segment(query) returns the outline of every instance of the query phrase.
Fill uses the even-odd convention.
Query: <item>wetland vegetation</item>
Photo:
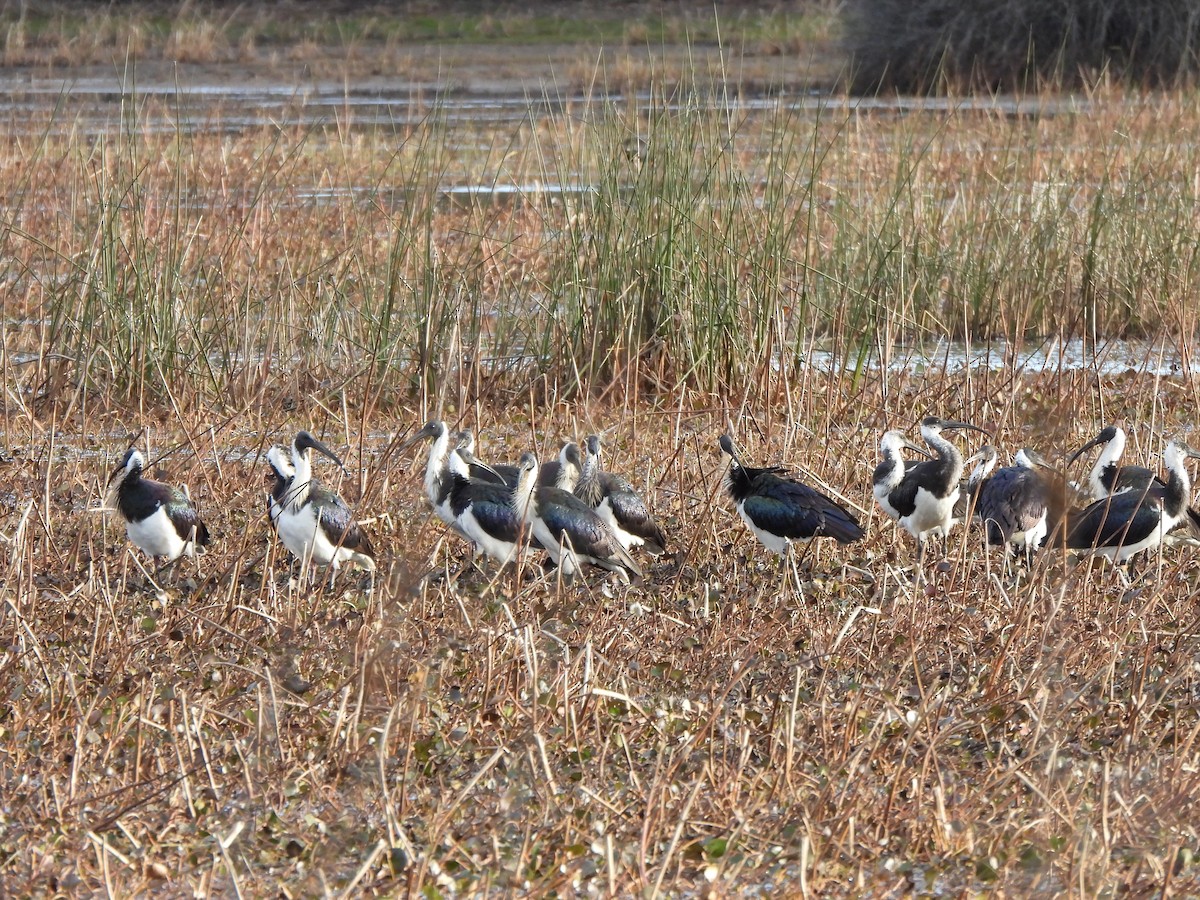
[[[0,468],[0,879],[7,893],[469,894],[473,893],[880,896],[921,893],[1189,894],[1197,889],[1200,557],[1186,545],[1147,562],[1127,588],[1115,572],[1045,555],[1017,582],[960,530],[919,586],[911,577],[911,545],[872,506],[870,477],[881,432],[935,412],[986,426],[1006,450],[1031,445],[1058,460],[1110,420],[1127,424],[1134,461],[1157,459],[1161,435],[1195,425],[1200,105],[1190,89],[1147,94],[1115,87],[997,100],[858,102],[774,74],[806,70],[832,28],[809,7],[701,26],[659,15],[654,33],[625,29],[617,56],[592,53],[609,38],[558,36],[561,81],[539,81],[518,119],[489,118],[471,79],[431,92],[417,48],[279,21],[280,47],[232,27],[255,10],[222,16],[194,6],[156,9],[240,51],[236,79],[216,50],[177,71],[178,90],[141,92],[177,29],[144,27],[146,44],[121,46],[128,8],[112,7],[71,38],[76,6],[9,39],[7,137],[0,145],[0,289],[4,290]],[[422,459],[396,447],[434,415],[477,430],[483,458],[551,457],[559,439],[604,431],[607,466],[633,480],[666,525],[672,545],[639,586],[472,568],[462,544],[430,515],[420,492]],[[309,585],[268,535],[264,451],[306,427],[337,450],[353,474],[336,482],[380,551],[377,581]],[[800,592],[722,500],[716,437],[732,423],[748,455],[831,485],[866,525],[864,542],[811,554]],[[214,536],[208,553],[162,585],[98,506],[109,471],[135,439],[161,479],[188,485]],[[249,115],[234,95],[189,84],[243,85],[248,71],[284,88],[342,79],[345,102],[309,116],[299,87]],[[997,365],[895,366],[901,346],[953,341],[1014,348]],[[123,87],[101,98],[34,90],[72,61],[103,69]],[[1078,366],[1030,367],[1021,348],[1078,339],[1089,349]],[[366,113],[351,77],[398,79],[402,97]],[[1103,366],[1105,345],[1135,338],[1147,351],[1126,373]],[[507,36],[490,50],[510,62],[541,41]],[[374,35],[417,26],[380,17]],[[771,44],[776,29],[810,38]]]

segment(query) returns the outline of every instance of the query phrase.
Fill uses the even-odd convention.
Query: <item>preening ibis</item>
[[[518,481],[512,492],[512,506],[529,526],[533,535],[559,566],[565,577],[571,578],[581,565],[587,563],[615,572],[628,584],[630,575],[640,579],[643,573],[602,518],[583,501],[570,492],[538,484],[539,466],[536,456],[527,452],[520,458]]]
[[[614,474],[603,471],[600,464],[600,437],[591,434],[585,441],[586,454],[582,470],[573,492],[598,513],[610,527],[627,551],[636,546],[643,546],[652,556],[663,554],[667,542],[666,535],[656,521],[642,498],[628,481]]]
[[[109,478],[106,506],[113,508],[125,523],[128,539],[156,562],[161,559],[170,564],[182,555],[194,556],[196,546],[206,546],[209,541],[209,532],[187,494],[179,488],[143,477],[144,458],[140,451],[130,447]]]

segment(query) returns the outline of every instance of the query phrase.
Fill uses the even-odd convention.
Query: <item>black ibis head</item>
[[[583,474],[585,460],[579,444],[569,440],[561,446],[557,459],[558,464],[557,471],[544,469],[539,477],[548,478],[553,475],[552,480],[547,482],[569,491],[573,491],[581,478]]]
[[[464,432],[459,432],[459,441],[455,453],[464,465],[465,472],[469,473],[472,466],[478,467],[494,476],[496,483],[502,485],[506,483],[504,477],[492,467],[476,458],[470,445],[473,444],[473,435],[469,441],[463,438]]]
[[[911,442],[901,430],[889,430],[882,435],[880,442],[880,450],[885,455],[905,449],[915,452],[930,459],[931,454],[925,449]]]
[[[1022,448],[1015,454],[1014,461],[1018,466],[1025,468],[1034,469],[1042,468],[1045,469],[1054,469],[1053,465],[1047,458],[1037,451],[1030,448]]]
[[[403,450],[421,440],[428,439],[437,440],[447,433],[447,427],[445,423],[439,420],[430,420],[420,429],[408,438],[401,444],[399,449]]]
[[[1164,451],[1164,462],[1169,469],[1182,467],[1188,458],[1200,459],[1200,452],[1191,446],[1181,438],[1177,438],[1170,441]]]
[[[929,441],[930,437],[937,437],[943,430],[973,430],[991,437],[990,433],[984,429],[966,422],[945,419],[937,416],[927,416],[920,422],[920,430],[923,438]]]
[[[999,458],[999,454],[996,448],[988,443],[981,446],[972,454],[964,460],[964,464],[983,464],[984,467],[994,466]]]
[[[539,465],[536,454],[526,451],[520,458],[517,464],[519,483],[526,481],[524,480],[536,481]]]
[[[330,448],[303,429],[296,436],[293,443],[293,454],[300,459],[309,460],[309,450],[316,450],[344,470],[344,465],[342,461]]]
[[[559,458],[561,463],[573,467],[577,473],[581,471],[583,466],[583,458],[580,446],[576,443],[572,441],[564,444],[560,451]]]
[[[122,478],[135,474],[139,476],[144,467],[144,456],[135,448],[130,448],[126,452],[118,465],[113,471],[107,483],[111,485],[118,477]]]
[[[742,464],[734,446],[732,439],[728,434],[722,434],[718,441],[720,449],[730,460],[732,465],[737,466],[741,466]]]
[[[1125,442],[1124,431],[1119,426],[1109,425],[1102,429],[1097,436],[1087,442],[1076,451],[1067,461],[1068,466],[1072,464],[1082,455],[1089,450],[1097,446],[1107,445],[1115,441],[1119,442],[1122,450]]]
[[[518,511],[527,508],[537,482],[539,471],[539,463],[535,454],[527,451],[520,458],[517,464],[517,480],[512,492]]]
[[[721,452],[728,460],[728,467],[723,474],[723,482],[725,489],[733,495],[735,482],[749,482],[749,476],[737,452],[732,439],[728,434],[722,434],[718,441]]]
[[[982,482],[993,470],[999,459],[999,454],[996,448],[988,444],[984,444],[977,451],[964,460],[964,466],[975,466],[968,476],[968,484],[974,486]]]

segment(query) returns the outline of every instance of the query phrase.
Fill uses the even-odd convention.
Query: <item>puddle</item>
[[[1080,338],[1066,341],[1050,341],[1039,344],[1015,344],[1002,340],[993,341],[986,345],[974,345],[961,342],[941,341],[918,345],[894,345],[884,353],[882,362],[890,372],[934,371],[955,373],[970,369],[984,368],[991,371],[1013,370],[1028,374],[1086,371],[1107,377],[1128,374],[1168,377],[1183,374],[1200,374],[1200,358],[1188,358],[1177,344],[1114,340],[1095,345]],[[827,371],[855,368],[854,360],[841,361],[830,351],[815,348],[801,354],[807,362]],[[868,369],[879,370],[881,365],[880,353],[873,351],[865,364]]]
[[[150,133],[227,134],[262,128],[318,127],[335,124],[340,128],[405,131],[432,118],[447,126],[484,129],[568,113],[575,118],[588,116],[594,110],[632,100],[677,113],[685,104],[662,104],[646,93],[629,96],[617,91],[582,92],[536,76],[497,85],[483,84],[468,88],[448,88],[445,83],[399,78],[295,83],[186,73],[175,80],[131,78],[120,72],[59,78],[32,77],[27,73],[0,74],[0,116],[7,112],[12,130],[26,135],[48,128],[53,134],[111,135],[134,110],[140,129]],[[781,111],[846,116],[865,111],[902,115],[971,111],[1035,118],[1087,111],[1090,104],[1083,97],[1021,98],[1010,96],[958,98],[878,97],[843,97],[815,91],[792,93],[773,91],[761,94],[711,93],[704,101],[709,108],[733,114]]]

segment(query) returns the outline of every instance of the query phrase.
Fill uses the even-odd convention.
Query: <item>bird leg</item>
[[[1003,547],[1003,573],[1005,578],[1013,578],[1019,574],[1017,567],[1017,552],[1010,543],[1006,541]]]
[[[793,544],[789,540],[785,551],[786,561],[783,567],[784,580],[786,580],[786,571],[790,567],[794,580],[797,598],[802,600],[803,596],[803,588]]]
[[[194,525],[190,530],[189,535],[190,553],[188,553],[192,560],[195,566],[197,581],[200,577],[200,565],[199,561],[202,550],[197,542],[197,535],[198,529]]]
[[[1127,564],[1126,565],[1116,564],[1114,567],[1121,578],[1123,585],[1126,589],[1130,588],[1133,584],[1133,580],[1130,576],[1131,567]]]
[[[160,564],[159,557],[155,556],[153,560],[155,566],[154,571],[155,580],[168,573],[172,578],[163,580],[163,584],[174,584],[176,579],[176,573],[175,566],[179,558]]]
[[[155,577],[162,576],[164,585],[173,585],[177,582],[179,569],[183,565],[181,561],[183,555],[159,564],[160,557],[154,557],[155,569]]]
[[[820,567],[821,563],[821,550],[818,540],[811,540],[806,543],[800,558],[800,562],[806,561],[810,552],[814,553],[813,560],[809,568],[810,574],[810,580],[814,571]]]
[[[798,594],[800,590],[799,576],[795,571],[790,544],[779,558],[779,570],[778,595],[781,599],[790,593],[788,585],[790,572],[792,576],[793,583]]]
[[[803,542],[803,547],[798,560],[794,560],[794,567],[796,571],[797,579],[799,579],[799,565],[807,559],[808,555],[812,549],[813,544],[817,542],[813,540]],[[789,542],[789,555],[794,545]],[[810,577],[812,569],[810,565]],[[818,557],[819,559],[819,550]]]
[[[915,583],[919,585],[924,583],[924,565],[925,559],[926,543],[923,537],[918,536],[917,540]]]
[[[153,571],[144,565],[136,550],[131,547],[127,549],[136,567],[142,574],[143,578],[143,589],[148,588],[155,592],[161,592],[162,588],[155,579],[159,571],[158,564],[158,557],[151,557],[153,567]]]

